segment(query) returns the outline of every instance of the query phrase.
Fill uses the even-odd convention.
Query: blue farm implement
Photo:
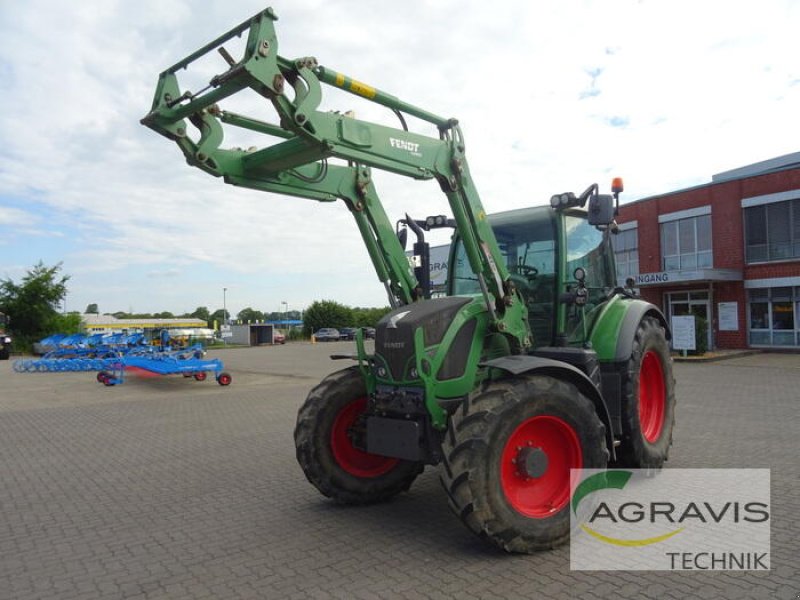
[[[97,372],[97,380],[105,385],[110,386],[123,383],[125,372],[133,370],[158,375],[181,374],[185,377],[193,377],[199,381],[205,380],[209,372],[213,372],[216,380],[222,386],[230,385],[232,378],[230,374],[223,371],[224,365],[220,359],[203,359],[204,351],[201,345],[175,351],[166,351],[152,346],[140,345],[142,340],[133,336],[121,337],[113,339],[106,339],[90,344],[83,340],[74,340],[67,346],[60,346],[40,359],[24,359],[15,361],[13,365],[14,371],[28,373]]]

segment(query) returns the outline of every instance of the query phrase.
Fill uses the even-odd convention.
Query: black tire
[[[660,468],[667,459],[672,440],[675,415],[675,405],[674,382],[670,352],[664,329],[659,321],[652,317],[645,317],[637,329],[634,340],[632,354],[629,360],[621,405],[622,433],[621,443],[616,451],[618,466],[633,468]]]
[[[9,347],[6,346],[1,349],[0,350],[0,360],[8,360],[10,357],[10,351]]]
[[[357,367],[337,371],[327,377],[311,391],[299,412],[294,433],[297,459],[307,478],[322,494],[342,504],[366,504],[384,501],[408,489],[425,467],[422,463],[391,458],[366,453],[355,448],[347,437],[347,430],[363,411],[366,405],[366,385]]]
[[[568,541],[570,533],[569,492],[570,468],[606,468],[609,455],[605,440],[605,429],[592,403],[571,384],[546,376],[524,375],[486,384],[467,398],[451,419],[443,447],[445,458],[441,472],[441,481],[448,495],[450,507],[469,529],[480,537],[508,552],[527,553],[556,547]],[[520,472],[524,460],[534,472]],[[526,446],[539,456],[530,461],[531,453]],[[527,438],[531,443],[516,443]]]

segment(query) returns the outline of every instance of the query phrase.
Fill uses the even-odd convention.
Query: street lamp
[[[285,300],[280,303],[284,306],[284,329],[288,329],[288,304]]]
[[[223,324],[226,325],[228,324],[227,316],[226,303],[226,295],[227,289],[225,286],[223,289]]]

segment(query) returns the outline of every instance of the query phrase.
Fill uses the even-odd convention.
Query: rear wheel
[[[489,383],[465,400],[461,407],[452,417],[443,447],[445,458],[440,478],[448,494],[451,508],[474,533],[507,551],[526,553],[555,547],[567,542],[570,532],[569,500],[570,494],[570,468],[606,468],[608,457],[604,428],[591,402],[571,384],[550,377],[530,375]]]
[[[198,381],[202,381],[206,380],[207,376],[207,373],[203,371],[199,371],[195,373],[194,373],[193,377]]]
[[[664,330],[659,321],[652,317],[645,317],[640,324],[635,336],[632,354],[628,364],[627,381],[622,401],[622,440],[617,452],[617,465],[634,468],[660,468],[667,459],[672,440],[675,412],[674,380],[672,373],[672,361]]]
[[[324,495],[344,504],[367,504],[386,500],[407,489],[425,466],[421,463],[367,453],[354,445],[352,440],[353,430],[361,426],[362,417],[367,407],[366,387],[362,376],[356,367],[331,374],[312,390],[299,412],[294,434],[298,461],[309,481]]]

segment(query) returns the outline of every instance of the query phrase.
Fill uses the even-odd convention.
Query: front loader
[[[297,458],[307,478],[321,493],[341,503],[364,504],[386,500],[407,489],[427,465],[441,465],[441,479],[455,514],[477,535],[510,552],[528,552],[553,547],[568,540],[571,468],[605,468],[609,462],[630,467],[660,467],[667,458],[674,421],[674,390],[666,320],[658,309],[616,285],[611,238],[621,182],[615,184],[612,195],[601,194],[595,184],[581,194],[555,194],[549,206],[487,216],[468,168],[465,137],[455,119],[443,118],[318,63],[315,58],[286,59],[278,53],[274,11],[266,9],[161,73],[152,106],[141,123],[178,144],[188,163],[234,185],[326,202],[341,199],[350,210],[393,309],[377,326],[374,352],[369,353],[359,331],[355,346],[354,365],[329,375],[312,390],[299,412],[295,432]],[[436,179],[448,202],[453,219],[435,217],[421,223],[455,227],[447,297],[430,298],[382,205],[371,177],[374,168],[419,180]],[[396,113],[398,128],[320,109],[323,90],[332,86]],[[198,92],[182,90],[176,75],[217,49],[227,67]],[[223,109],[223,101],[248,92],[273,108],[278,117],[273,123]],[[226,127],[263,135],[271,143],[247,149],[221,147]],[[429,125],[433,135],[408,131],[408,116]],[[243,38],[242,58],[234,59],[224,44]],[[401,221],[419,230],[418,223],[409,217]]]

